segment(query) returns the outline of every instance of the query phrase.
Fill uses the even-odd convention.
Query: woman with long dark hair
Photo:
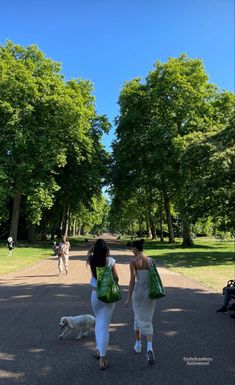
[[[153,331],[153,326],[152,321],[155,305],[155,300],[148,297],[148,281],[149,259],[144,254],[143,250],[144,240],[135,240],[132,245],[132,249],[135,257],[130,263],[130,280],[127,299],[125,304],[128,306],[131,299],[134,313],[134,331],[136,340],[135,342],[134,349],[136,353],[141,353],[142,349],[141,338],[143,334],[147,339],[147,356],[148,364],[152,366],[155,360],[152,343]]]
[[[97,294],[96,290],[97,282],[96,267],[110,266],[114,277],[118,282],[118,276],[115,265],[115,261],[110,255],[110,251],[108,246],[106,242],[102,239],[98,239],[95,244],[88,252],[88,257],[87,262],[90,267],[92,276],[90,283],[93,289],[91,296],[91,304],[96,317],[95,335],[96,337],[96,348],[94,352],[94,356],[99,360],[100,369],[103,370],[107,367],[108,363],[106,356],[106,353],[109,340],[109,327],[115,306],[115,303],[105,303],[101,301],[97,298]]]

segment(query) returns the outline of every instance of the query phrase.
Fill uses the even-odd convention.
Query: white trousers
[[[109,327],[115,306],[115,303],[107,304],[101,301],[97,298],[97,294],[96,290],[93,290],[91,296],[91,304],[96,317],[95,331],[96,341],[96,346],[100,353],[101,358],[102,357],[106,356],[106,352],[109,340]]]
[[[68,265],[69,259],[69,255],[65,254],[64,256],[58,257],[58,266],[60,274],[62,274],[63,270],[63,267],[67,273],[68,271]]]

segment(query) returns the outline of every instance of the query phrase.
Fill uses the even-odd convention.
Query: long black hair
[[[140,239],[142,240],[137,240],[132,243],[132,248],[135,248],[140,251],[143,251],[144,241],[144,239]]]
[[[106,242],[102,239],[98,239],[95,244],[94,247],[92,254],[88,256],[87,262],[90,266],[92,273],[92,275],[96,278],[97,278],[96,273],[96,267],[99,267],[106,266],[107,261],[106,259],[109,254],[109,248]]]

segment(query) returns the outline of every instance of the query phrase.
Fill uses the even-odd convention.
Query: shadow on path
[[[222,297],[198,287],[178,287],[182,276],[168,275],[167,296],[157,302],[154,317],[154,345],[156,352],[156,364],[151,369],[146,365],[145,344],[143,354],[137,355],[133,353],[133,314],[131,308],[125,309],[124,305],[127,289],[126,285],[122,285],[123,299],[117,303],[111,326],[109,352],[110,367],[104,372],[99,371],[97,362],[91,354],[95,347],[93,331],[89,336],[78,341],[72,335],[63,340],[58,339],[60,318],[65,315],[92,314],[90,303],[91,287],[87,284],[73,284],[68,281],[53,283],[53,274],[38,275],[26,271],[18,278],[39,277],[47,277],[47,283],[18,283],[16,276],[14,284],[7,284],[7,280],[0,287],[0,336],[0,375],[1,385],[90,385],[102,383],[102,385],[212,385],[232,385],[234,372],[234,321],[226,314],[216,314],[215,310],[221,305]],[[129,250],[124,250],[112,243],[112,252],[123,269],[130,259]],[[209,365],[187,365],[189,358],[210,358]],[[86,256],[73,255],[74,262],[85,261]]]

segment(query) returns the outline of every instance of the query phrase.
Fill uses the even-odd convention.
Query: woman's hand
[[[129,299],[126,299],[125,304],[125,308],[128,308],[129,304]]]
[[[90,257],[94,250],[94,245],[88,250],[87,255],[89,257]]]

